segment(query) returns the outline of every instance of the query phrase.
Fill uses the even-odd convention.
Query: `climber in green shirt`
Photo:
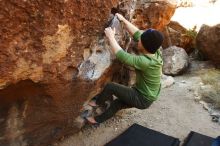
[[[135,55],[125,52],[119,45],[115,38],[115,30],[110,27],[105,29],[105,34],[109,41],[111,48],[112,52],[116,55],[116,58],[125,64],[134,68],[136,75],[136,82],[134,86],[130,87],[115,83],[107,83],[102,92],[95,96],[89,103],[89,105],[95,107],[99,105],[104,105],[106,101],[111,100],[110,105],[105,112],[98,116],[94,117],[87,117],[86,119],[89,123],[94,124],[103,122],[108,119],[112,117],[117,111],[124,108],[135,107],[139,109],[145,109],[149,107],[158,97],[161,89],[161,85],[160,78],[161,80],[162,67],[163,63],[159,49],[163,41],[163,37],[162,33],[154,29],[148,29],[144,31],[139,30],[139,29],[127,20],[120,14],[117,13],[116,15],[119,20],[124,23],[126,27],[129,32],[133,37],[134,41],[138,42],[138,50],[139,54]],[[113,95],[117,97],[116,99],[113,99]]]

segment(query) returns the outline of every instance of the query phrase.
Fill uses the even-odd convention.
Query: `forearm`
[[[122,49],[116,40],[115,37],[111,37],[110,39],[109,37],[109,41],[111,48],[111,49],[115,55],[119,50],[123,50]]]
[[[127,29],[131,36],[133,36],[135,32],[137,32],[139,29],[134,25],[132,23],[125,19],[122,20],[122,21],[125,25],[126,29]]]

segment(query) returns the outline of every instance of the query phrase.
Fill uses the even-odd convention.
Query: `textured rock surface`
[[[202,26],[197,36],[196,41],[197,48],[208,58],[214,62],[216,66],[220,67],[220,24],[219,24],[212,27],[205,25]]]
[[[17,145],[33,145],[37,146],[42,145],[47,145],[55,140],[60,138],[65,135],[76,132],[78,130],[74,124],[75,118],[79,115],[82,104],[97,93],[107,81],[115,77],[113,72],[119,73],[118,63],[112,64],[113,57],[109,51],[109,47],[104,37],[103,32],[104,28],[109,24],[112,8],[117,11],[124,13],[128,19],[134,15],[129,13],[131,9],[135,9],[136,1],[108,0],[97,0],[93,1],[83,0],[76,0],[72,1],[68,0],[40,1],[22,1],[2,0],[0,4],[0,70],[1,77],[0,80],[0,144],[5,146],[10,145],[16,146]],[[158,4],[153,1],[137,1],[139,2],[150,4],[150,10],[158,9],[147,21],[154,22],[152,27],[158,28],[164,26],[171,16],[171,11],[166,11],[167,4],[163,10],[163,2]],[[125,48],[125,36],[117,21],[113,24],[117,26],[117,38],[121,46]],[[157,20],[159,14],[164,14]],[[143,7],[137,9],[145,11]],[[160,20],[165,19],[166,21]]]
[[[64,77],[64,74],[68,74],[68,72],[74,72],[77,66],[82,62],[83,50],[90,48],[91,42],[100,39],[98,37],[102,32],[107,21],[112,7],[117,4],[117,0],[113,1],[57,1],[34,2],[26,1],[9,1],[3,0],[0,5],[1,9],[0,25],[1,29],[1,42],[0,47],[2,48],[0,53],[1,57],[0,68],[1,75],[0,86],[2,89],[6,84],[15,83],[21,80],[30,79],[35,82],[39,82],[40,81],[46,83],[50,80],[60,75],[67,80],[71,80]],[[51,73],[51,77],[47,75]]]
[[[110,53],[108,50],[108,46],[103,37],[103,30],[107,23],[111,12],[111,8],[115,7],[119,2],[116,0],[110,1],[106,0],[102,1],[88,1],[84,0],[80,1],[62,1],[58,0],[52,1],[13,1],[3,0],[0,4],[0,49],[0,71],[1,75],[0,84],[1,91],[0,92],[1,101],[0,106],[1,108],[0,145],[15,145],[21,143],[21,145],[45,145],[49,143],[54,139],[60,138],[63,135],[76,132],[74,125],[74,120],[77,116],[82,105],[85,101],[99,90],[105,82],[111,78],[114,69],[110,68],[112,60]]]
[[[195,38],[196,32],[192,30],[190,31],[189,31],[178,23],[179,22],[171,21],[163,31],[164,35],[165,35],[165,39],[163,44],[163,48],[168,48],[170,46],[177,46],[183,48],[187,53],[191,53],[194,50],[195,46]]]
[[[134,12],[133,21],[140,29],[153,28],[161,30],[168,24],[169,24],[170,20],[174,13],[176,8],[176,4],[177,4],[175,0],[165,0],[161,1],[155,0],[141,0],[137,2],[136,10]]]
[[[167,75],[177,75],[183,73],[186,69],[188,67],[189,59],[187,54],[183,48],[181,48],[174,46],[172,46],[164,50],[163,51],[163,59],[164,63],[163,68],[163,73]]]

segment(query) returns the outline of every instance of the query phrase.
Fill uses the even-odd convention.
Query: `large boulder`
[[[174,46],[172,46],[168,48],[164,50],[163,50],[162,54],[164,63],[163,68],[163,73],[167,75],[178,75],[182,73],[187,69],[189,61],[189,58],[187,54],[183,48],[181,48]]]
[[[64,135],[75,132],[78,130],[74,125],[75,118],[79,115],[80,110],[84,102],[85,102],[101,89],[104,83],[110,80],[117,66],[112,66],[112,56],[109,51],[109,47],[103,35],[103,31],[109,20],[112,8],[118,6],[119,0],[86,1],[88,0],[72,1],[68,0],[38,1],[13,1],[3,0],[0,4],[0,72],[1,76],[0,81],[0,101],[0,145],[31,145],[41,146],[47,145],[55,139],[61,138]],[[123,33],[117,38],[125,40],[119,37],[123,37]],[[122,47],[124,42],[121,42]]]
[[[220,67],[220,24],[216,25],[211,27],[206,25],[204,25],[202,26],[196,38],[196,45],[199,50],[206,56],[206,58],[210,59],[216,66]]]
[[[103,32],[104,28],[111,24],[117,27],[117,39],[122,47],[126,47],[127,34],[121,30],[120,24],[116,19],[111,23],[112,16],[110,12],[117,11],[125,13],[127,18],[132,18],[133,14],[128,13],[131,11],[135,11],[136,1],[130,0],[126,1],[122,0],[97,0],[93,1],[83,0],[72,1],[68,0],[38,1],[14,1],[2,0],[0,4],[0,72],[1,76],[0,81],[0,144],[5,146],[10,145],[16,146],[17,145],[43,146],[49,144],[65,135],[77,132],[79,129],[74,125],[75,119],[79,115],[84,103],[101,90],[104,84],[119,74],[119,66],[118,62],[114,62],[114,58],[109,50],[109,46]],[[148,13],[152,13],[146,23],[151,22],[151,27],[157,28],[164,27],[168,22],[174,11],[175,5],[170,5],[166,2],[157,2],[150,0],[145,0],[146,5],[141,1],[137,1],[137,7],[140,2],[145,6],[149,5]],[[142,7],[144,12],[147,9]],[[162,17],[165,21],[160,21]],[[169,6],[173,9],[168,10]],[[143,22],[147,20],[142,19]]]

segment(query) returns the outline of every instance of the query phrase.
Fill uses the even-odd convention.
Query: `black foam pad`
[[[127,130],[117,137],[105,145],[106,146],[179,146],[180,141],[179,140],[179,139],[172,137],[156,131],[142,126],[137,124],[133,124],[132,126],[127,129]]]
[[[191,131],[184,143],[183,146],[212,146],[212,145],[214,138],[208,136],[195,132]]]

